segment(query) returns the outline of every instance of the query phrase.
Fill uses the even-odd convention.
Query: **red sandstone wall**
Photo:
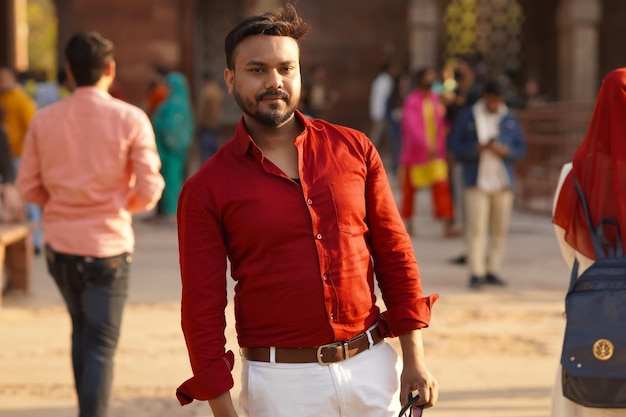
[[[369,85],[382,62],[389,57],[397,58],[403,63],[407,62],[407,32],[406,13],[408,0],[370,0],[366,1],[302,0],[297,3],[300,14],[313,25],[313,32],[303,43],[302,65],[305,72],[314,62],[327,66],[329,86],[339,92],[341,99],[328,116],[332,120],[362,129],[369,129],[368,110]],[[208,42],[202,39],[195,40],[195,1],[219,1],[215,0],[56,0],[59,14],[60,48],[73,33],[79,30],[93,29],[101,32],[115,43],[118,66],[118,76],[131,102],[140,103],[147,91],[150,63],[160,63],[182,70],[193,80],[204,67],[223,67],[222,51],[215,55],[216,64],[197,62],[193,43]],[[244,9],[241,1],[233,1],[231,8]],[[208,20],[220,20],[220,16],[208,16]],[[219,44],[223,43],[223,34],[219,33]],[[221,2],[217,10],[225,5]]]
[[[603,21],[600,27],[600,56],[599,81],[603,79],[607,73],[617,68],[626,67],[626,54],[624,50],[623,41],[626,37],[626,27],[624,23],[626,20],[626,2],[623,0],[602,0],[603,14]]]
[[[298,9],[303,18],[310,22],[313,26],[311,34],[302,42],[302,67],[305,72],[312,64],[320,63],[326,66],[328,73],[328,85],[338,91],[341,97],[339,102],[327,115],[333,121],[369,131],[368,102],[370,84],[382,63],[389,58],[398,59],[404,66],[408,61],[408,33],[407,20],[408,0],[374,0],[362,1],[310,0],[298,2]]]
[[[116,56],[118,77],[130,101],[140,105],[148,88],[151,64],[158,63],[178,70],[184,61],[182,55],[185,50],[184,42],[189,40],[182,30],[184,15],[182,5],[187,1],[169,0],[57,0],[59,16],[59,45],[62,53],[62,46],[73,33],[83,30],[96,30],[113,41],[116,47]]]

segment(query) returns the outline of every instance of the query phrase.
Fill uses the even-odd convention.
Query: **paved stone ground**
[[[428,366],[442,386],[439,405],[425,412],[425,416],[510,417],[548,417],[550,391],[558,358],[563,325],[562,300],[568,279],[568,272],[560,256],[549,217],[515,211],[503,277],[510,283],[506,288],[491,288],[472,293],[466,286],[468,275],[464,267],[448,263],[449,259],[463,252],[463,240],[441,238],[442,226],[430,219],[429,195],[421,192],[414,243],[426,293],[441,293],[441,298],[435,306],[431,327],[424,334]],[[191,375],[179,323],[180,284],[178,271],[176,231],[172,228],[161,228],[137,221],[137,247],[132,274],[129,301],[125,316],[117,360],[111,417],[145,417],[210,416],[209,406],[202,404],[180,407],[174,396],[175,387]],[[32,295],[7,297],[0,312],[0,417],[58,417],[77,415],[70,371],[69,346],[69,321],[59,294],[45,271],[42,257],[36,259]],[[231,348],[237,348],[229,309],[229,343]]]

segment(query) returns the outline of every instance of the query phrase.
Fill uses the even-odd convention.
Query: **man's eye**
[[[248,72],[256,73],[260,73],[264,71],[260,68],[252,68],[248,70],[250,71]]]

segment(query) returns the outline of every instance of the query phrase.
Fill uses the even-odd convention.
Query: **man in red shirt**
[[[242,413],[251,417],[312,416],[394,416],[413,390],[420,392],[419,404],[429,408],[437,401],[438,385],[425,366],[420,328],[428,327],[431,308],[438,295],[424,297],[411,242],[401,220],[379,154],[364,133],[317,119],[307,119],[296,110],[301,88],[298,40],[310,30],[289,4],[282,9],[242,21],[227,35],[225,82],[244,114],[233,137],[185,184],[179,200],[178,221],[182,292],[182,323],[194,375],[176,391],[182,405],[197,400],[208,400],[215,417],[238,416],[230,396],[234,353],[225,351],[225,323],[227,258],[235,284],[236,327],[241,348],[243,388],[239,402]],[[374,293],[374,273],[388,311],[380,313]],[[399,336],[403,361],[383,338]]]

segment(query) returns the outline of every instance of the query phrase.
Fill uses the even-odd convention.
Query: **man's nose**
[[[281,74],[277,71],[269,71],[268,74],[265,87],[267,89],[282,89],[283,87],[283,78]]]

